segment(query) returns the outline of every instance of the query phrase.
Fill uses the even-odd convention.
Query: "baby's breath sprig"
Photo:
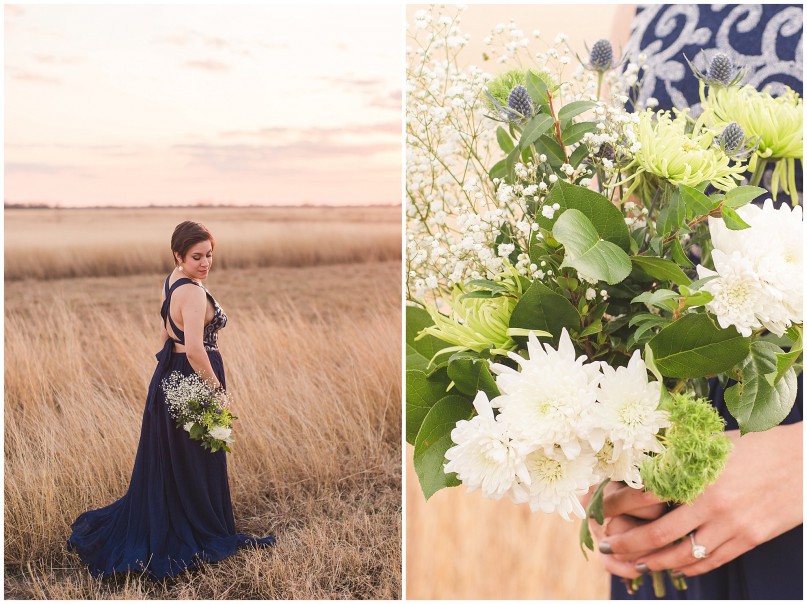
[[[689,503],[699,496],[709,485],[715,481],[725,466],[732,442],[723,432],[725,423],[716,410],[705,398],[698,398],[688,393],[674,393],[661,407],[670,413],[670,427],[666,428],[661,439],[665,446],[665,450],[642,463],[640,473],[646,489],[651,490],[660,500],[678,503]]]

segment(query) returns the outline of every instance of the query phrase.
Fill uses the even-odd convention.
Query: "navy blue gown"
[[[212,454],[175,424],[169,413],[160,381],[175,370],[187,376],[194,372],[185,354],[173,351],[174,343],[184,344],[184,333],[174,324],[169,312],[171,296],[175,289],[186,284],[201,287],[189,278],[180,278],[169,288],[169,278],[165,283],[166,296],[161,311],[163,321],[168,321],[177,339],[168,338],[162,350],[156,355],[158,363],[149,387],[142,423],[141,434],[128,491],[122,498],[103,508],[82,513],[73,524],[67,547],[78,553],[94,576],[106,576],[117,572],[142,571],[154,579],[175,575],[195,566],[201,561],[215,562],[234,554],[240,547],[274,545],[275,537],[258,538],[236,533],[228,483],[226,453],[222,450]],[[212,368],[222,386],[226,386],[223,362],[217,347],[217,333],[226,323],[227,317],[210,293],[205,290],[215,309],[214,318],[205,328],[204,343]]]
[[[642,50],[648,53],[648,69],[641,99],[653,96],[659,100],[659,110],[673,107],[698,106],[698,84],[685,62],[683,55],[693,59],[701,49],[706,49],[711,57],[715,48],[728,54],[749,69],[745,82],[759,88],[770,85],[774,95],[780,93],[786,84],[801,94],[803,73],[800,50],[802,42],[803,10],[802,5],[723,5],[640,5],[626,50],[632,54]],[[803,599],[803,524],[753,549],[724,565],[700,576],[687,578],[688,590],[677,592],[666,578],[667,599],[695,599],[735,600],[746,599]],[[620,578],[612,577],[611,599],[655,599],[652,582],[648,577],[634,596],[628,594]],[[727,410],[723,389],[714,378],[710,383],[710,399],[727,423],[726,430],[738,429],[737,423]],[[782,424],[789,424],[803,421],[803,400],[802,375],[798,376],[798,395],[792,410]],[[801,165],[798,165],[797,184],[801,196]],[[761,183],[769,190],[770,176]]]

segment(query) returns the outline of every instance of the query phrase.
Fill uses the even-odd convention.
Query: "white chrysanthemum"
[[[212,438],[224,441],[229,437],[231,433],[231,429],[221,426],[216,426],[210,429],[209,434]]]
[[[559,448],[548,453],[541,447],[526,456],[526,465],[530,479],[530,484],[517,483],[511,491],[511,498],[516,503],[529,503],[532,512],[540,510],[547,513],[557,512],[568,521],[570,513],[580,518],[585,518],[585,512],[577,497],[586,493],[596,481],[595,470],[596,459],[592,453],[583,452],[573,459],[568,459]]]
[[[548,454],[558,444],[570,459],[580,454],[582,441],[590,440],[590,422],[587,418],[590,414],[596,398],[596,389],[600,376],[599,363],[584,363],[586,356],[576,357],[573,345],[567,331],[563,328],[557,351],[548,344],[542,345],[532,333],[528,339],[529,360],[514,353],[508,355],[520,365],[521,371],[499,364],[491,365],[492,372],[498,374],[496,382],[502,395],[493,400],[500,409],[502,420],[511,427],[515,435],[531,447],[543,447]]]
[[[625,449],[636,449],[642,451],[661,451],[661,446],[656,437],[660,429],[669,425],[669,413],[658,409],[660,401],[660,384],[656,381],[649,382],[645,364],[638,350],[633,353],[627,366],[614,369],[606,364],[602,364],[603,375],[599,383],[595,413],[600,421],[601,427],[607,432],[609,440]]]
[[[774,208],[772,200],[767,199],[761,208],[750,203],[736,211],[751,228],[736,231],[728,229],[722,219],[709,218],[710,233],[715,250],[712,254],[716,272],[698,266],[699,277],[720,275],[703,287],[716,298],[705,307],[716,315],[721,326],[733,325],[745,336],[763,326],[780,336],[791,324],[803,322],[803,231],[802,210],[800,206],[793,209],[783,203],[779,209]]]
[[[639,467],[640,463],[649,457],[642,450],[625,448],[619,444],[615,444],[607,439],[602,448],[597,452],[595,468],[596,482],[600,482],[606,479],[616,482],[623,481],[632,488],[639,488],[643,487]]]
[[[481,488],[483,495],[493,499],[499,499],[516,483],[516,477],[529,484],[530,478],[524,463],[524,454],[525,450],[521,444],[511,440],[506,425],[494,417],[492,407],[485,393],[480,390],[474,400],[474,406],[479,414],[470,420],[460,420],[450,434],[455,445],[447,450],[445,456],[449,461],[444,468],[446,473],[456,472],[459,479],[467,486],[469,491]]]

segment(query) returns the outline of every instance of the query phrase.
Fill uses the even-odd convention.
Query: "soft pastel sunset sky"
[[[5,5],[5,202],[45,202],[65,206],[215,203],[238,204],[346,204],[401,203],[401,91],[403,67],[402,7],[389,6],[42,5]]]

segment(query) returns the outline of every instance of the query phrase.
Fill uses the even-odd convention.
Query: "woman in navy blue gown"
[[[613,572],[612,599],[654,599],[653,585],[648,576],[636,594],[629,594],[621,577],[634,577],[652,570],[679,569],[686,578],[688,590],[677,592],[666,578],[666,599],[803,599],[802,440],[803,403],[801,374],[795,406],[781,425],[769,431],[739,437],[736,421],[729,415],[718,380],[710,382],[710,398],[725,419],[736,448],[722,477],[693,504],[670,510],[654,502],[652,495],[614,485],[605,501],[605,513],[612,518],[605,529],[594,527],[609,571]],[[721,51],[748,68],[746,82],[758,88],[769,85],[773,94],[781,93],[786,85],[802,94],[802,69],[801,55],[803,18],[802,5],[647,5],[638,7],[626,51],[634,56],[640,51],[647,52],[648,60],[640,101],[653,97],[659,100],[659,108],[694,106],[698,112],[698,84],[682,55],[693,59],[701,49]],[[705,547],[707,558],[694,558],[695,544]],[[694,540],[686,536],[694,530]]]
[[[236,533],[228,484],[226,454],[223,450],[211,454],[171,419],[160,381],[175,370],[185,375],[197,373],[214,387],[226,388],[224,366],[217,345],[218,331],[225,326],[227,318],[221,307],[202,284],[211,269],[214,238],[202,224],[187,221],[177,226],[170,243],[177,267],[164,283],[161,312],[163,348],[157,355],[158,363],[149,387],[142,423],[141,434],[128,491],[122,498],[103,508],[82,513],[73,524],[67,547],[77,552],[92,574],[106,576],[116,572],[142,571],[154,579],[175,575],[195,566],[201,561],[218,561],[235,553],[239,547],[273,545],[274,537],[258,538]]]

